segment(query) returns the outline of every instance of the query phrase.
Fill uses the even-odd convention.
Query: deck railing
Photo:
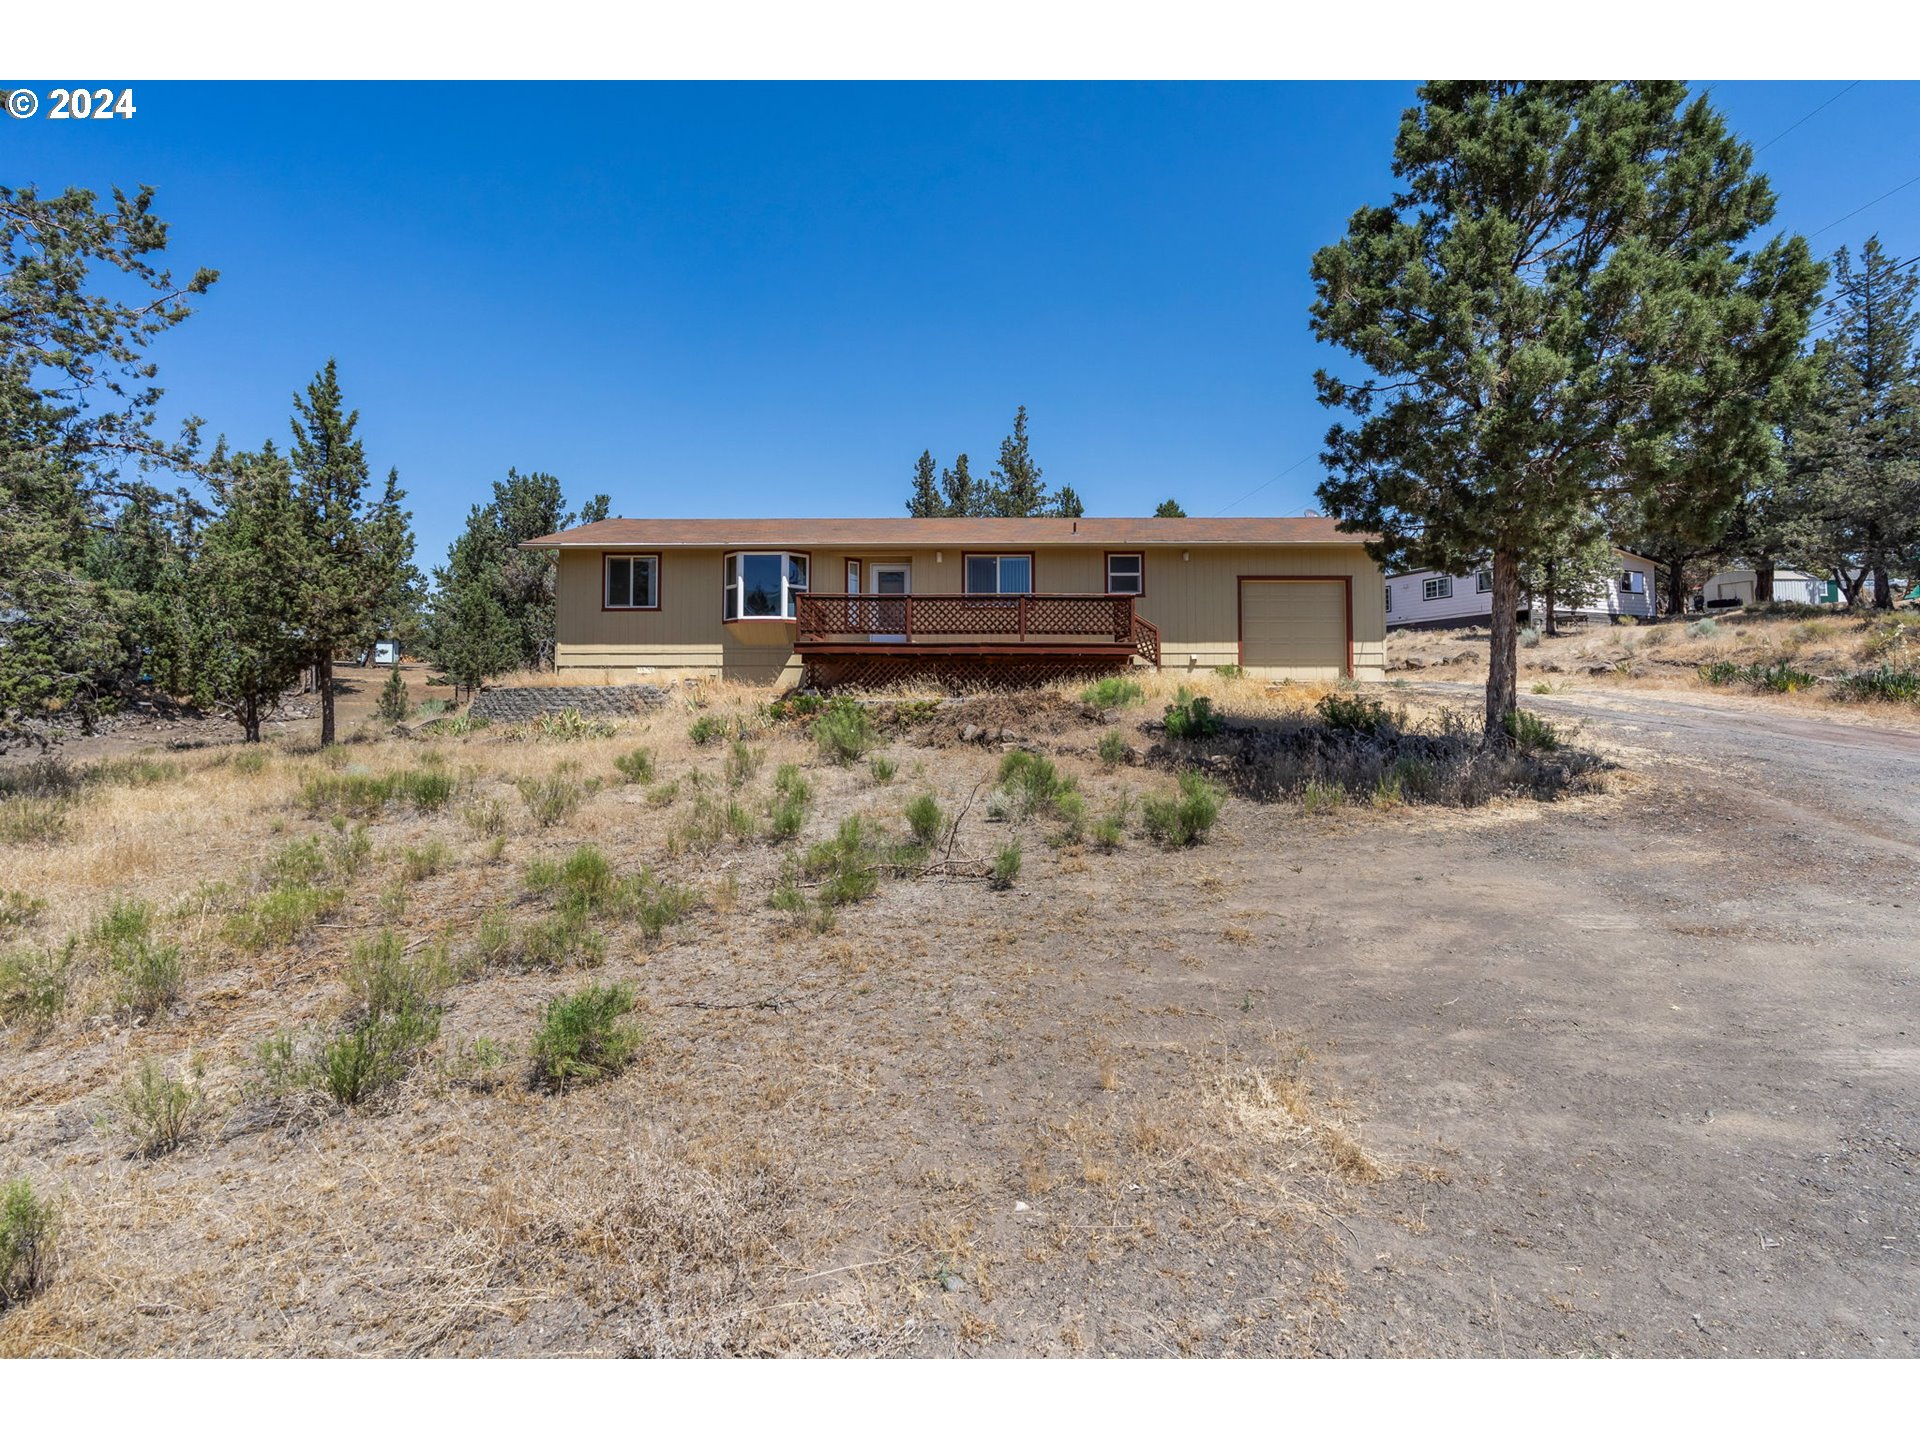
[[[1133,596],[1062,594],[864,595],[807,593],[797,597],[797,637],[800,642],[903,643],[927,642],[1056,643],[1079,640],[1108,645],[1128,645],[1151,663],[1159,664],[1158,631],[1135,613]]]

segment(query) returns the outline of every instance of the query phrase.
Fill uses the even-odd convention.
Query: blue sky
[[[1050,484],[1072,483],[1094,514],[1143,513],[1170,494],[1197,514],[1300,513],[1320,478],[1312,457],[1329,418],[1312,400],[1313,368],[1333,360],[1307,333],[1308,260],[1358,206],[1386,198],[1392,136],[1411,83],[1248,85],[398,85],[136,84],[133,120],[0,122],[6,184],[156,186],[176,270],[211,264],[224,276],[197,314],[156,348],[173,415],[193,411],[240,445],[285,436],[291,391],[335,355],[376,469],[399,466],[429,566],[508,465],[555,472],[574,499],[605,490],[617,515],[897,514],[921,448],[988,470],[1017,404],[1029,406],[1034,449]],[[1860,83],[1760,154],[1781,196],[1777,225],[1811,234],[1920,173],[1920,84]],[[1843,89],[1832,82],[1710,84],[1738,131],[1762,146]],[[1813,238],[1822,252],[1877,231],[1896,254],[1920,253],[1920,183]]]

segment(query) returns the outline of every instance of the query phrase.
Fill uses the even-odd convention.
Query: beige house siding
[[[559,557],[556,662],[562,668],[713,670],[745,680],[793,679],[799,672],[791,625],[765,621],[726,625],[721,621],[722,548],[662,549],[658,611],[603,610],[601,551],[561,550]],[[1383,679],[1385,618],[1381,572],[1358,545],[1230,546],[1143,546],[1145,580],[1137,611],[1160,630],[1164,670],[1177,671],[1240,663],[1240,579],[1254,576],[1322,576],[1351,581],[1354,678]],[[906,561],[912,565],[912,590],[919,594],[957,594],[965,591],[963,551],[901,546],[895,549],[811,549],[811,582],[815,593],[842,593],[848,559],[862,560],[862,589],[870,589],[872,563]],[[1032,548],[1036,592],[1101,593],[1105,591],[1105,550],[1084,546]],[[1264,678],[1294,678],[1285,669],[1253,670]],[[656,553],[641,546],[605,553]]]

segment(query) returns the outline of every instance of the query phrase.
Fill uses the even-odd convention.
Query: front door
[[[911,593],[911,566],[903,563],[876,563],[869,566],[871,593],[877,596],[905,596]],[[878,625],[898,625],[898,631],[873,635],[873,641],[884,643],[903,643],[906,639],[906,606],[904,600],[894,604],[877,605]]]

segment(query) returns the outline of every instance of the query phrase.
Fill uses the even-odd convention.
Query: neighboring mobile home
[[[1386,625],[1390,628],[1434,628],[1488,624],[1491,616],[1492,571],[1485,568],[1472,575],[1450,576],[1431,570],[1404,572],[1385,578]],[[1596,589],[1579,604],[1561,604],[1555,608],[1559,617],[1613,620],[1619,617],[1652,618],[1653,608],[1655,561],[1621,550],[1616,550],[1617,569],[1607,578],[1603,589]],[[1518,613],[1523,623],[1531,623],[1531,606],[1524,606]]]
[[[1030,518],[1026,519],[608,519],[527,542],[524,548],[558,551],[555,665],[560,669],[694,670],[759,681],[878,682],[927,672],[989,683],[1150,663],[1173,671],[1241,664],[1249,674],[1271,679],[1381,678],[1384,656],[1381,575],[1361,543],[1324,517],[1217,519]]]
[[[1722,571],[1710,577],[1701,588],[1702,605],[1708,611],[1755,603],[1756,572],[1749,569]],[[1830,582],[1796,570],[1776,569],[1773,582],[1773,601],[1817,605],[1835,604],[1838,600],[1838,588]]]

